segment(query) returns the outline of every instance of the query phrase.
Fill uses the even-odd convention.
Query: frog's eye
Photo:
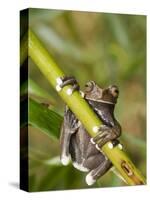
[[[85,91],[88,92],[92,91],[94,87],[95,83],[92,81],[90,81],[86,83],[85,87]]]
[[[119,90],[117,86],[110,86],[109,88],[111,92],[111,93],[114,97],[118,97],[119,93]]]

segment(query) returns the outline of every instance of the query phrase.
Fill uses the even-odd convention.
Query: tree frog
[[[60,142],[61,150],[61,154],[60,158],[63,165],[67,165],[71,158],[73,166],[79,170],[84,172],[88,172],[86,179],[86,183],[89,185],[95,184],[96,180],[106,173],[112,166],[111,161],[105,156],[101,150],[102,146],[106,143],[110,141],[115,146],[120,142],[116,139],[121,135],[121,127],[117,120],[116,120],[114,116],[114,112],[115,104],[117,103],[117,99],[119,94],[119,90],[117,86],[112,85],[107,88],[102,88],[97,85],[94,81],[90,81],[86,83],[84,93],[84,98],[96,114],[99,117],[103,124],[98,127],[98,134],[92,139],[80,121],[76,117],[70,109],[66,105],[64,116],[64,120],[61,129]],[[72,92],[80,89],[78,84],[74,77],[63,77],[62,79],[61,88],[67,85],[72,85]]]

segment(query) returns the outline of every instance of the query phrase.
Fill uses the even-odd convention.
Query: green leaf
[[[26,59],[28,55],[28,41],[27,37],[28,39],[28,34],[27,33],[25,34],[24,35],[21,40],[20,47],[20,66],[22,66],[22,65]]]
[[[116,40],[121,46],[127,49],[128,49],[128,51],[132,49],[131,44],[128,32],[126,25],[124,21],[121,17],[121,15],[111,14],[107,15],[105,15],[106,20],[107,19],[109,27],[110,27],[110,30],[114,36]]]
[[[22,128],[28,125],[28,100],[26,95],[25,99],[22,99],[24,100],[20,102],[20,128]]]
[[[31,97],[38,100],[42,100],[40,101],[45,102],[46,100],[46,102],[51,104],[55,104],[55,100],[54,99],[49,93],[39,86],[36,82],[31,79],[28,79],[28,80],[24,82],[21,86],[20,91],[20,95],[23,96],[27,94],[30,94],[28,95],[33,96]]]
[[[35,101],[31,99],[29,99],[29,123],[30,125],[39,129],[43,132],[47,134],[49,136],[54,138],[58,138],[59,136],[61,124],[63,119],[60,115],[53,111],[49,109],[45,106],[41,104],[40,104]]]
[[[30,15],[30,26],[32,25],[33,27],[36,23],[37,24],[42,21],[49,22],[54,20],[58,17],[62,15],[64,12],[65,11],[61,11],[53,10],[53,11],[45,9],[35,9],[31,8],[29,9]]]
[[[87,49],[86,48],[81,50],[81,47],[76,43],[72,41],[70,41],[62,36],[55,30],[51,27],[45,24],[39,23],[38,27],[36,24],[33,28],[33,29],[36,33],[42,40],[43,44],[44,42],[48,49],[48,50],[54,53],[54,52],[58,54],[62,55],[66,57],[66,56],[70,59],[74,60],[75,61],[87,63],[93,63],[93,61],[98,59],[99,55],[96,50],[93,54],[93,48],[92,51]],[[94,57],[93,55],[94,53]]]
[[[133,144],[139,148],[141,148],[145,153],[146,147],[146,142],[142,139],[136,136],[135,136],[132,134],[124,132],[123,134],[123,138],[127,144],[128,141],[130,141],[131,144]]]
[[[25,81],[25,82],[21,84],[20,89],[20,96],[22,96],[27,95],[28,91],[28,81]]]

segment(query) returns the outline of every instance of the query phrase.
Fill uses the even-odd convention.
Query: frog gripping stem
[[[103,125],[101,125],[98,130],[98,134],[93,138],[91,138],[91,142],[94,144],[96,144],[96,147],[100,149],[101,149],[103,145],[111,141],[113,141],[111,142],[113,143],[109,143],[109,146],[112,145],[112,147],[110,147],[111,149],[115,147],[115,146],[119,144],[119,141],[117,139],[120,135],[121,134],[121,130],[118,131],[120,132],[116,134],[116,132],[114,130],[116,129],[112,128],[108,128],[107,126]]]
[[[73,77],[69,77],[65,76],[63,77],[59,77],[56,79],[57,85],[56,84],[56,89],[58,92],[62,90],[61,89],[65,86],[70,85],[72,85],[72,88],[68,88],[66,92],[68,95],[73,95],[71,94],[75,91],[79,91],[80,88],[75,78]]]
[[[39,69],[47,79],[52,86],[58,93],[63,100],[68,106],[85,127],[91,137],[95,137],[96,133],[93,131],[93,127],[98,127],[103,124],[100,120],[96,115],[89,105],[77,90],[79,88],[75,88],[75,92],[68,92],[67,93],[68,89],[73,89],[71,85],[67,85],[62,88],[61,85],[62,87],[61,77],[65,77],[65,75],[62,71],[56,64],[49,53],[42,44],[34,33],[30,30],[29,29],[27,41],[28,39],[28,50],[30,58],[31,58]],[[122,149],[117,145],[113,148],[112,149],[108,147],[108,143],[107,143],[101,148],[104,153],[112,163],[119,172],[123,178],[124,178],[128,185],[138,185],[145,184],[145,179],[141,174],[140,172],[135,166],[124,151],[123,149]]]

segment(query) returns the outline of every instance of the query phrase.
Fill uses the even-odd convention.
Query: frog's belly
[[[69,149],[70,149],[70,153],[73,164],[74,167],[81,171],[86,172],[90,171],[90,170],[95,168],[99,166],[104,160],[105,159],[104,155],[95,148],[95,144],[94,146],[90,141],[91,138],[84,128],[81,126],[76,133],[71,136],[70,144]]]

